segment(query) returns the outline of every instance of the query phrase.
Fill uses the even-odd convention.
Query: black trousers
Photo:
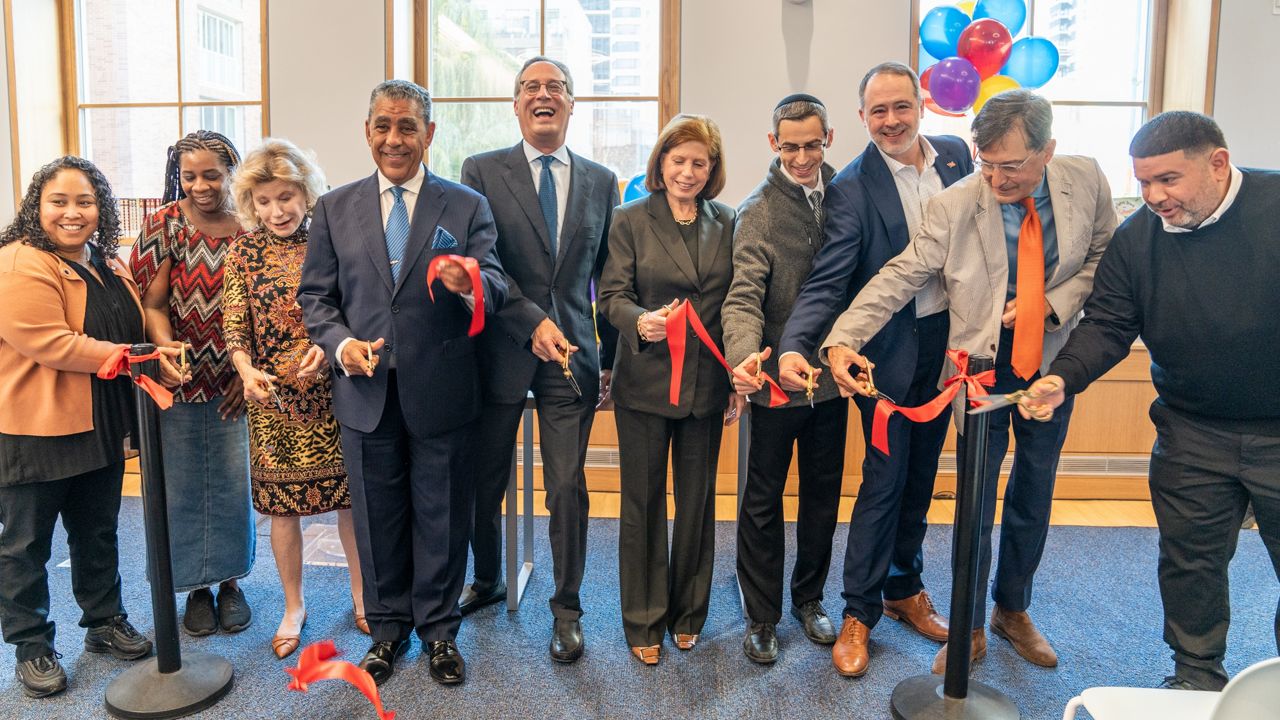
[[[619,440],[620,472],[619,586],[624,630],[629,646],[659,645],[666,633],[700,634],[708,613],[714,553],[714,485],[724,423],[719,413],[702,419],[691,416],[675,419],[619,408],[615,412]],[[668,452],[671,459],[675,513],[669,558],[666,491]]]
[[[950,409],[929,423],[915,424],[896,414],[887,423],[891,455],[886,455],[871,447],[875,400],[857,397],[866,451],[861,484],[851,517],[843,569],[844,614],[874,628],[883,613],[883,599],[898,600],[914,596],[924,589],[921,577],[924,566],[923,547],[939,458],[950,418]],[[904,397],[893,399],[908,407],[924,404],[935,397],[945,358],[950,318],[945,311],[917,319],[918,349],[915,371]]]
[[[748,470],[737,526],[737,572],[748,615],[755,622],[777,623],[781,619],[785,548],[785,527],[782,498],[794,447],[798,445],[799,499],[796,528],[796,558],[791,580],[791,601],[794,608],[822,598],[831,560],[833,536],[838,516],[848,415],[848,401],[838,397],[814,405],[771,409],[760,405],[752,405]]]
[[[467,453],[473,449],[474,423],[440,435],[423,437],[405,424],[397,393],[396,371],[390,373],[386,403],[379,425],[369,434],[341,425],[344,460],[348,472],[358,553],[361,565],[366,616],[375,641],[399,641],[415,630],[423,642],[455,639],[462,618],[457,606],[465,578],[467,545],[472,515],[472,466]]]
[[[583,471],[594,414],[595,398],[578,397],[567,382],[558,363],[540,363],[533,381],[546,497],[555,586],[549,605],[555,618],[574,619],[582,615],[579,591],[584,574],[589,514],[589,500]],[[507,404],[486,403],[478,428],[475,488],[475,519],[471,539],[474,562],[474,587],[488,589],[501,581],[502,555],[501,506],[513,467],[516,436],[525,403]]]
[[[980,590],[975,602],[972,628],[984,628],[986,617],[986,587],[990,577],[993,555],[991,539],[994,523],[1000,466],[1008,450],[1010,431],[1016,441],[1013,462],[1004,496],[999,553],[991,595],[995,602],[1009,611],[1026,611],[1031,604],[1034,576],[1040,562],[1047,539],[1057,467],[1074,405],[1074,396],[1069,396],[1048,422],[1023,419],[1014,406],[990,412],[990,425],[986,453],[986,476],[977,585]],[[1037,372],[1029,381],[1016,377],[1010,365],[1013,331],[1005,329],[1002,333],[995,363],[996,383],[990,390],[990,394],[1005,394],[1028,387],[1041,376]],[[961,440],[956,453],[960,468],[965,461],[964,444]]]
[[[1280,437],[1234,432],[1213,427],[1156,401],[1149,412],[1158,432],[1151,459],[1149,481],[1159,532],[1158,581],[1164,609],[1164,639],[1173,651],[1176,675],[1208,690],[1220,690],[1229,680],[1223,666],[1230,615],[1227,567],[1235,552],[1246,505],[1252,501],[1260,535],[1280,579]],[[1278,606],[1274,630],[1280,651],[1280,610]]]
[[[0,599],[0,624],[5,642],[15,645],[18,663],[53,653],[56,627],[48,619],[50,600],[47,570],[55,524],[60,514],[67,534],[73,595],[82,611],[80,627],[92,627],[124,613],[118,567],[117,529],[124,461],[62,480],[0,487]]]

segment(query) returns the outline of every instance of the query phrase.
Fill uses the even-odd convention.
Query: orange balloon
[[[983,80],[979,88],[979,94],[972,107],[974,114],[978,114],[989,99],[1000,93],[1020,87],[1019,83],[1011,77],[1003,75],[994,75]]]

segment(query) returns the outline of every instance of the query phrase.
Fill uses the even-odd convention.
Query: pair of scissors
[[[892,404],[897,404],[894,400],[879,390],[875,385],[872,372],[872,363],[868,360],[864,371],[867,377],[867,386],[869,397],[879,400],[884,400]]]
[[[283,413],[284,409],[282,401],[274,385],[269,378],[266,381],[266,387],[277,407],[279,411]]]
[[[186,349],[186,344],[184,341],[180,346],[180,376],[184,383],[187,376],[188,370],[188,363]]]
[[[967,399],[972,402],[982,402],[986,404],[969,409],[967,414],[974,415],[992,412],[999,409],[1022,404],[1023,401],[1032,397],[1026,390],[1018,390],[1008,394],[974,396]]]
[[[811,370],[806,376],[806,380],[805,395],[810,407],[814,409],[815,373]]]
[[[560,349],[563,354],[561,362],[564,376],[571,387],[578,397],[582,397],[582,391],[579,384],[574,376],[570,367],[570,352],[567,347]]]

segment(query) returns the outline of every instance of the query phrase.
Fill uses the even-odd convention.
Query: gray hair
[[[524,73],[531,65],[542,62],[551,64],[561,71],[565,79],[566,90],[571,99],[574,95],[574,85],[572,75],[567,65],[562,62],[546,56],[538,55],[528,59],[522,66],[515,77],[513,94],[513,98],[518,98],[521,93],[521,79]]]
[[[887,61],[879,64],[871,68],[863,77],[859,85],[859,95],[860,109],[865,108],[865,94],[867,85],[874,76],[881,74],[897,75],[910,79],[915,97],[918,103],[921,99],[921,89],[918,75],[908,66],[902,63],[894,61]]]
[[[381,83],[374,88],[370,96],[368,117],[372,118],[375,105],[379,99],[398,100],[410,101],[417,104],[424,123],[430,123],[432,115],[432,101],[429,91],[413,82],[400,79],[391,79]]]
[[[1043,150],[1052,138],[1052,111],[1050,103],[1045,98],[1026,89],[1018,88],[1001,93],[989,99],[974,119],[971,128],[974,144],[980,151],[995,144],[1016,127],[1021,127],[1028,148],[1034,151]]]
[[[810,117],[818,117],[821,123],[823,135],[827,134],[830,128],[827,109],[823,105],[805,100],[798,100],[776,107],[772,115],[772,125],[774,137],[778,136],[781,120],[802,121]]]

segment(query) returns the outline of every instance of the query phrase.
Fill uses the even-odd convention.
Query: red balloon
[[[919,80],[922,91],[928,91],[929,87],[929,83],[934,65],[931,65],[919,74]]]
[[[957,48],[958,56],[969,60],[978,71],[981,78],[985,79],[998,73],[1008,59],[1013,43],[1012,37],[1005,25],[998,21],[990,18],[983,18],[974,21],[961,33]]]

